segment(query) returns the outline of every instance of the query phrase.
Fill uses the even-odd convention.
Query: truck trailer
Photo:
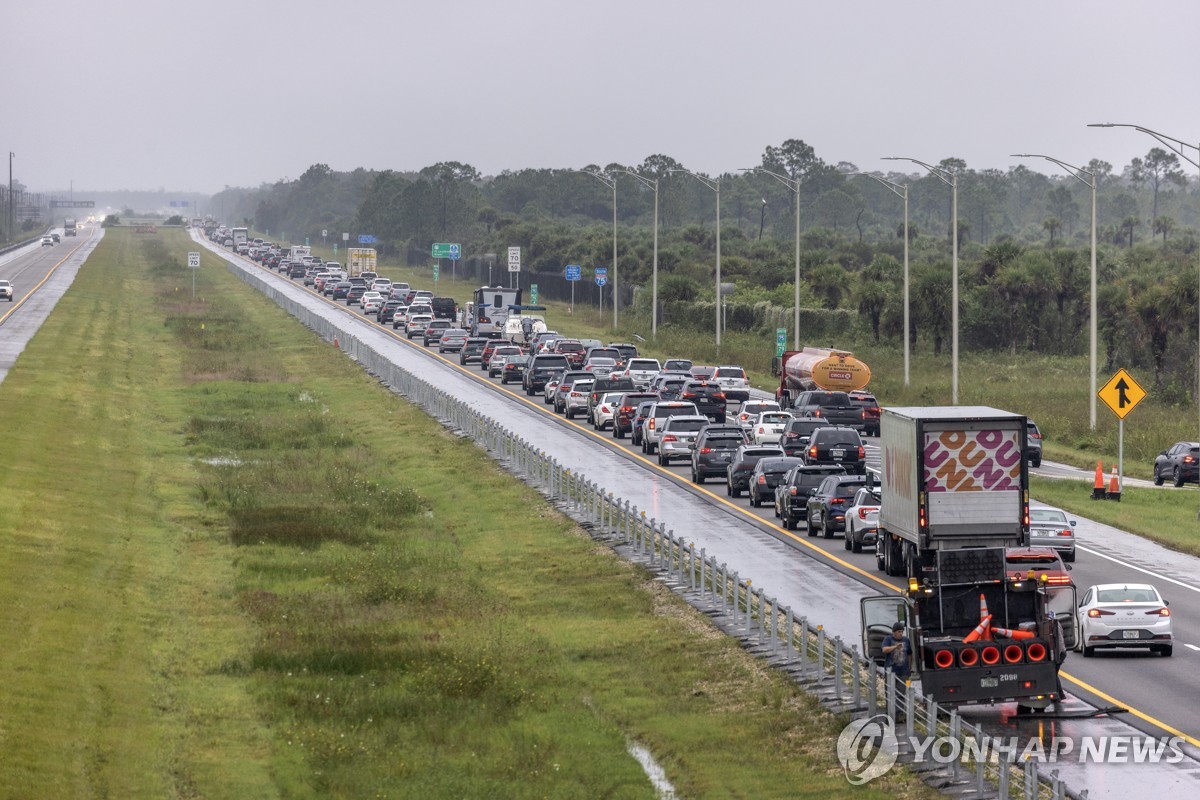
[[[72,218],[64,219],[64,236],[77,236],[77,221]]]
[[[347,248],[347,272],[350,277],[358,277],[364,272],[377,273],[377,251],[372,248]]]
[[[800,350],[783,352],[779,367],[780,384],[776,392],[776,399],[784,409],[790,406],[800,393],[815,390],[840,391],[847,392],[865,388],[870,381],[871,371],[867,365],[853,356],[850,351],[828,348],[806,347]]]

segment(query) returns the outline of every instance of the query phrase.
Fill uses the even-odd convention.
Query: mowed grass
[[[849,791],[832,751],[841,724],[638,569],[621,561],[485,457],[383,388],[205,255],[194,302],[184,254],[195,246],[174,230],[149,239],[114,229],[0,389],[0,516],[1,622],[0,797],[400,797],[404,798],[655,797],[652,785],[626,748],[632,740],[649,748],[685,797],[831,797]],[[864,797],[933,797],[933,792],[901,772],[854,793]]]

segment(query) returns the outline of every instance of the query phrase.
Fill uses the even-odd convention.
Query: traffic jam
[[[863,599],[861,617],[864,648],[882,663],[889,660],[882,648],[897,624],[915,632],[912,670],[938,702],[983,704],[1011,701],[1034,713],[1064,699],[1059,671],[1069,650],[1090,657],[1101,651],[1171,656],[1175,646],[1169,601],[1151,582],[1076,585],[1070,572],[1077,557],[1076,522],[1063,510],[1029,502],[1029,469],[1042,463],[1042,436],[1035,423],[1023,416],[985,407],[881,408],[869,386],[870,368],[847,351],[810,347],[785,352],[778,364],[779,385],[773,396],[751,387],[744,368],[734,364],[700,365],[683,356],[661,360],[643,355],[634,343],[587,340],[548,328],[541,306],[523,304],[520,288],[480,287],[467,304],[379,276],[373,251],[350,252],[347,267],[257,240],[248,242],[242,255],[375,322],[455,366],[488,379],[518,402],[523,398],[653,467],[668,471],[721,503],[773,525],[776,538],[810,541],[854,569],[899,579],[889,584],[900,591]],[[1002,667],[1017,677],[1001,686],[995,672]],[[209,235],[220,244],[227,240],[219,230]]]

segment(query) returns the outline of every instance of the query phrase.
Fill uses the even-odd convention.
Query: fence
[[[923,779],[941,788],[956,786],[977,796],[1047,800],[1086,800],[1087,792],[1069,790],[1054,771],[1048,774],[1030,759],[1020,763],[980,756],[994,740],[982,730],[901,681],[839,637],[829,636],[820,624],[782,604],[749,579],[695,546],[630,502],[612,494],[582,472],[569,470],[545,451],[445,391],[399,367],[355,336],[349,328],[355,322],[335,323],[303,305],[259,274],[231,262],[230,270],[278,304],[327,341],[334,342],[375,377],[462,436],[470,439],[517,476],[537,489],[623,556],[641,564],[753,653],[789,674],[831,710],[858,718],[883,714],[905,726],[898,754],[899,762],[914,763],[914,754],[908,743],[915,737],[943,737],[957,743],[963,758],[921,772]]]

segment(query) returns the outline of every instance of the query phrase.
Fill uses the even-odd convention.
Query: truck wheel
[[[782,527],[786,530],[791,530],[795,528],[795,526],[791,519],[790,515],[785,514],[781,515]]]
[[[700,471],[694,471],[693,474],[693,482],[701,485],[705,484],[707,476],[704,472]]]
[[[739,498],[741,494],[741,490],[738,488],[730,485],[729,489],[729,493],[733,498]]]

